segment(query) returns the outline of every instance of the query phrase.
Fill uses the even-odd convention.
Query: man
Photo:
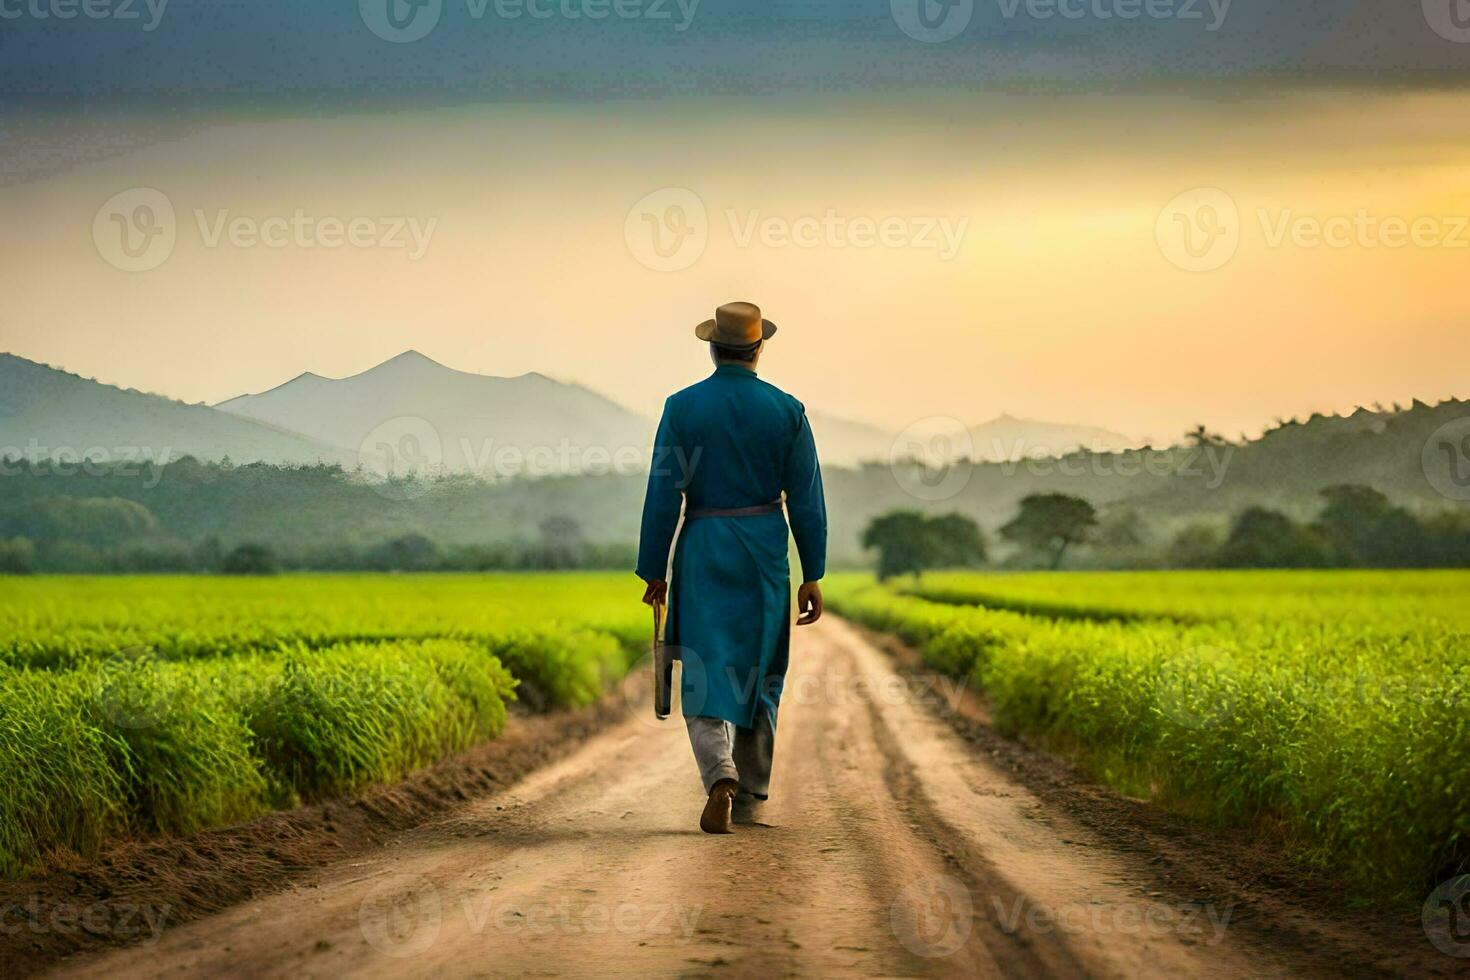
[[[737,301],[719,307],[714,318],[696,326],[695,337],[708,343],[715,370],[710,377],[667,398],[659,425],[643,513],[637,573],[647,584],[644,603],[660,603],[672,592],[665,641],[682,649],[681,695],[687,729],[708,798],[699,825],[706,833],[730,833],[734,807],[747,819],[768,794],[777,711],[788,659],[790,608],[787,523],[782,514],[782,495],[804,575],[798,592],[799,626],[815,622],[821,616],[826,540],[826,511],[815,445],[802,403],[756,376],[763,345],[777,330],[755,305]],[[673,558],[672,591],[664,578],[683,498],[683,524]]]

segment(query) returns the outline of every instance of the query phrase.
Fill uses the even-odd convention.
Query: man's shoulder
[[[706,378],[678,390],[667,397],[666,404],[675,405],[699,397],[709,384],[711,378]]]
[[[758,393],[759,397],[797,415],[803,414],[805,410],[803,403],[794,396],[759,376],[755,376],[747,381],[743,379],[739,383],[750,386],[742,390]],[[667,405],[676,408],[683,404],[689,404],[712,392],[723,385],[719,375],[712,375],[679,390],[668,396]]]
[[[805,412],[803,403],[790,393],[763,379],[757,379],[769,396],[784,406],[800,414]]]

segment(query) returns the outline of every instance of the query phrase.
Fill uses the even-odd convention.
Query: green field
[[[1079,757],[1096,776],[1121,789],[1206,820],[1249,827],[1283,843],[1308,863],[1348,880],[1360,898],[1388,900],[1422,892],[1450,874],[1470,870],[1470,572],[1210,572],[986,575],[944,572],[878,586],[866,575],[834,576],[827,591],[831,608],[870,627],[895,633],[919,648],[932,668],[964,677],[988,696],[998,725]]]
[[[501,732],[510,700],[536,710],[591,704],[641,655],[649,627],[636,580],[625,574],[504,574],[500,575],[8,578],[0,594],[0,872],[13,875],[42,867],[53,852],[91,854],[110,837],[182,834],[392,779]],[[910,641],[935,670],[964,677],[987,695],[999,726],[1075,756],[1106,783],[1207,821],[1248,827],[1348,881],[1361,898],[1393,900],[1470,866],[1470,572],[1208,572],[1204,573],[930,574],[880,587],[866,574],[832,575],[825,584],[833,611]]]
[[[273,578],[70,577],[0,579],[0,874],[25,873],[56,852],[94,853],[103,841],[119,836],[187,833],[394,778],[501,732],[512,699],[540,708],[589,705],[625,672],[647,641],[647,616],[631,574],[292,576]]]

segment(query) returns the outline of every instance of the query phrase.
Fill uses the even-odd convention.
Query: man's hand
[[[804,582],[798,589],[797,604],[800,615],[797,621],[797,625],[808,625],[815,622],[821,617],[823,610],[823,599],[819,581]]]
[[[650,606],[665,603],[667,594],[667,581],[658,579],[648,580],[642,601]]]

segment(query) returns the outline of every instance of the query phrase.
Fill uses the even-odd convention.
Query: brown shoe
[[[700,819],[700,828],[707,834],[733,834],[732,821],[732,803],[738,791],[738,783],[735,779],[725,778],[716,781],[712,788]]]

